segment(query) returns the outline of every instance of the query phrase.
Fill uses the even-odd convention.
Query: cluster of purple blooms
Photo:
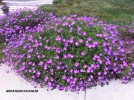
[[[57,17],[51,14],[50,15],[50,20],[48,20],[49,26],[50,27],[46,27],[45,24],[40,23],[33,28],[28,27],[22,34],[17,35],[17,38],[15,38],[16,34],[12,34],[14,38],[10,38],[10,42],[6,44],[6,46],[3,52],[5,54],[5,58],[3,60],[4,63],[8,63],[14,67],[15,71],[24,77],[36,82],[40,82],[46,86],[50,89],[57,88],[60,90],[65,90],[76,91],[83,90],[90,87],[105,83],[112,79],[121,79],[125,83],[129,82],[133,78],[134,74],[134,61],[132,57],[127,55],[134,55],[134,49],[125,48],[125,45],[130,44],[134,45],[134,40],[129,41],[125,41],[120,38],[120,34],[118,31],[118,26],[111,24],[106,24],[101,20],[94,18],[85,16],[81,17],[77,17],[76,15]],[[14,31],[13,29],[9,31],[5,27],[6,34],[12,33]],[[47,24],[46,18],[44,18]],[[21,31],[21,28],[18,30]],[[3,31],[3,29],[0,30]]]
[[[1,39],[5,42],[10,41],[10,38],[15,38],[20,34],[22,34],[26,32],[24,31],[30,32],[34,32],[34,30],[33,29],[37,27],[39,25],[44,25],[46,27],[50,26],[48,25],[53,18],[51,17],[53,17],[53,13],[44,13],[44,12],[40,10],[37,10],[33,11],[29,10],[27,11],[18,11],[15,13],[11,13],[7,16],[6,17],[4,16],[0,16],[0,39]]]

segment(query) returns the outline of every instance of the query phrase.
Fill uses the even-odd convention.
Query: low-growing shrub
[[[28,34],[27,33],[19,35],[17,39],[10,39],[9,43],[3,51],[5,57],[3,60],[4,63],[7,63],[13,66],[16,72],[22,75],[27,79],[30,79],[41,84],[46,86],[50,89],[58,88],[60,90],[66,90],[77,91],[94,86],[98,84],[103,84],[107,82],[111,79],[122,79],[126,83],[131,80],[134,73],[134,63],[133,58],[127,58],[127,55],[131,55],[134,54],[134,49],[128,49],[123,46],[128,43],[133,44],[134,40],[126,42],[120,38],[118,30],[117,31],[118,26],[110,24],[106,24],[102,21],[95,18],[83,16],[84,17],[77,17],[76,15],[72,15],[68,17],[64,16],[59,18],[55,17],[51,22],[50,26],[44,29],[44,25],[39,25],[29,31],[33,32]]]
[[[1,17],[0,20],[0,35],[1,41],[2,39],[5,43],[5,39],[7,42],[6,38],[7,39],[9,40],[12,36],[16,36],[20,34],[24,33],[24,31],[28,30],[37,26],[40,24],[41,26],[41,24],[45,26],[47,26],[52,18],[51,16],[54,14],[50,13],[45,13],[39,10],[32,11],[30,10],[24,11],[26,10],[21,10],[23,11],[14,12],[16,13],[11,13],[7,16]]]

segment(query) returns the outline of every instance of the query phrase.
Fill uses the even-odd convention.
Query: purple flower
[[[61,37],[59,35],[56,37],[56,41],[61,42]]]
[[[69,59],[70,58],[74,58],[75,57],[71,54],[68,54]]]
[[[87,68],[88,66],[86,64],[82,67]]]
[[[73,69],[70,69],[70,73],[73,73]]]
[[[74,25],[75,23],[75,21],[73,21],[72,20],[71,25]]]
[[[99,77],[101,74],[101,72],[98,72]]]
[[[35,79],[35,77],[36,76],[32,75],[32,79]]]
[[[48,67],[46,63],[43,68],[45,70],[47,70],[47,66]]]
[[[59,55],[56,55],[56,59],[59,59]]]
[[[96,46],[99,44],[97,43],[99,42],[95,41],[92,43]]]
[[[52,63],[52,59],[50,59],[46,62],[50,64]]]
[[[89,44],[88,43],[88,47],[89,49],[93,47],[93,45]]]
[[[83,50],[81,53],[81,56],[85,56],[86,54]]]
[[[114,72],[115,72],[119,69],[117,67],[114,67]]]
[[[66,59],[67,57],[66,53],[65,55],[64,53],[63,58]]]
[[[79,65],[79,63],[77,62],[73,65],[76,67],[80,66]]]
[[[75,45],[78,46],[79,44],[79,42],[75,42]]]
[[[62,49],[66,51],[67,49],[67,47],[65,47]]]
[[[87,39],[87,41],[91,41],[92,40],[89,36]]]
[[[95,23],[93,22],[88,23],[91,25],[92,25]]]
[[[39,71],[36,73],[37,77],[40,77],[41,73]]]
[[[42,61],[41,61],[39,62],[39,66],[41,66],[45,63]]]
[[[88,73],[90,73],[92,71],[91,67],[88,67],[87,72]]]
[[[101,59],[96,60],[100,63],[98,64],[102,64],[103,63]]]
[[[31,58],[31,55],[29,54],[28,53],[27,58]]]
[[[131,64],[134,69],[134,63]]]
[[[77,32],[80,32],[81,31],[81,27],[78,27],[77,30]]]
[[[103,42],[103,45],[104,47],[108,45],[107,44],[106,42]]]
[[[60,70],[60,66],[55,67],[58,69],[56,70]]]
[[[79,43],[82,43],[84,41],[81,39],[80,38]]]
[[[83,32],[83,35],[86,36],[86,32]]]
[[[63,75],[62,78],[64,81],[66,79],[66,75]]]

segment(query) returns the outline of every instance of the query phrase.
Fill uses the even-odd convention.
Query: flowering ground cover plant
[[[17,36],[20,34],[24,33],[24,31],[28,31],[28,30],[37,26],[39,25],[37,24],[44,24],[45,27],[48,23],[49,24],[50,19],[53,19],[51,18],[52,14],[53,13],[45,13],[40,10],[38,10],[32,11],[27,9],[27,11],[23,10],[21,11],[19,10],[15,13],[11,13],[7,15],[9,16],[0,17],[0,42],[7,41],[5,42],[9,41],[8,39],[12,38],[10,37],[14,38],[12,36],[16,37]],[[8,40],[5,40],[6,39]]]
[[[132,47],[134,43],[133,39],[129,41],[124,41],[120,36],[117,25],[110,24],[106,24],[102,21],[92,17],[85,16],[81,17],[77,17],[76,15],[57,17],[51,14],[50,13],[49,27],[44,24],[39,24],[31,28],[26,29],[23,33],[18,34],[16,39],[16,34],[12,34],[10,38],[10,42],[7,43],[5,49],[2,51],[5,55],[3,62],[13,66],[16,72],[23,76],[25,78],[29,80],[39,83],[44,86],[44,85],[48,87],[48,89],[53,89],[57,88],[60,90],[67,90],[76,91],[83,90],[90,87],[100,84],[105,84],[111,79],[121,79],[125,83],[129,82],[133,78],[134,74],[134,61],[132,56],[127,55],[134,55],[134,48],[129,48],[125,46],[128,44]],[[47,23],[46,19],[44,23]],[[27,27],[30,26],[26,25]]]

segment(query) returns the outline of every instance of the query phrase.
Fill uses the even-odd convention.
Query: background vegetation
[[[46,12],[53,12],[58,16],[60,16],[74,14],[74,13],[79,15],[79,16],[83,15],[96,17],[101,19],[109,23],[122,24],[127,24],[131,23],[134,19],[134,1],[132,0],[54,0],[54,4],[52,5],[44,5],[39,8]]]

